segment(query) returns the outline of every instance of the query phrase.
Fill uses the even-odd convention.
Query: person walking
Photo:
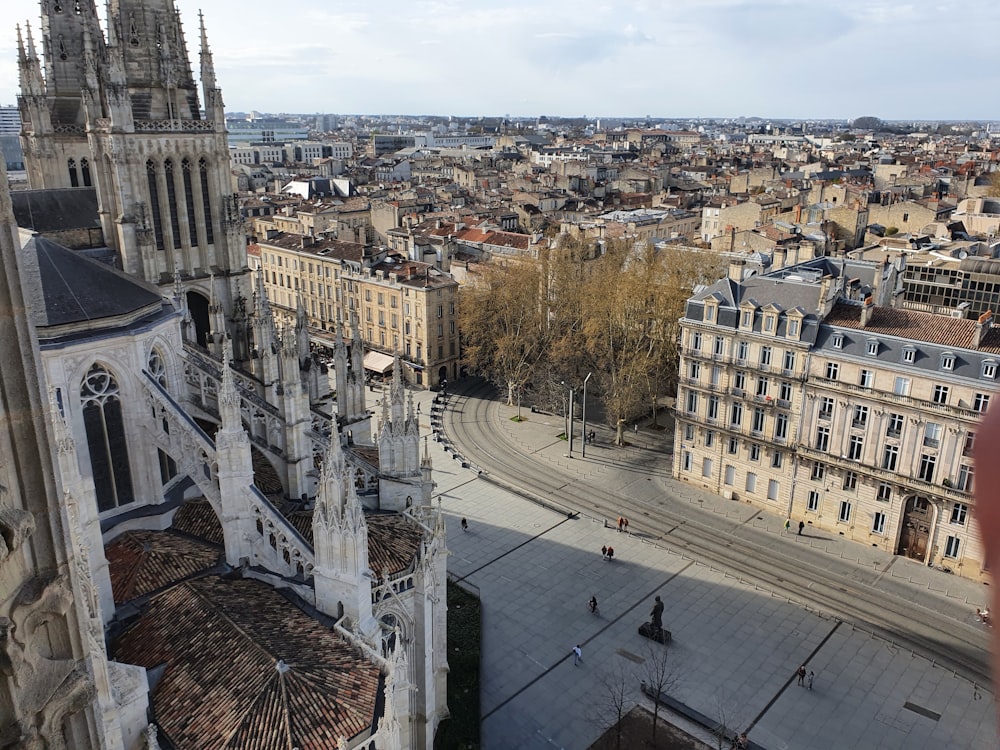
[[[607,549],[607,560],[610,561],[612,560],[614,555],[614,551],[613,547],[609,546]]]
[[[622,532],[624,523],[624,517],[620,516],[619,517],[617,523],[617,529],[619,533]]]
[[[803,663],[796,672],[797,678],[797,684],[800,686],[804,686],[804,682],[807,674],[805,665]]]
[[[468,523],[466,518],[462,516],[461,521],[461,526],[463,530],[464,531],[468,531]]]
[[[798,524],[798,535],[800,535],[801,537],[805,525],[804,521],[800,520]]]
[[[588,608],[592,614],[599,614],[598,605],[596,598],[596,596],[592,596],[588,603]]]
[[[812,690],[813,688],[814,673],[811,669],[808,675],[807,686],[808,690]]]
[[[602,558],[606,560],[607,559],[608,549],[606,545],[605,545],[601,547],[602,554]]]
[[[573,648],[574,666],[578,666],[582,661],[582,651],[581,646],[578,644]]]
[[[790,518],[784,522],[784,531],[786,534],[789,532],[791,524]]]
[[[623,529],[625,533],[628,533],[628,530],[629,522],[627,518],[624,518]]]

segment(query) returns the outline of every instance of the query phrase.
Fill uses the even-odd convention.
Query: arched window
[[[210,198],[210,191],[208,181],[208,171],[206,159],[204,157],[199,160],[199,172],[204,209],[206,232],[206,241],[210,244],[214,243],[213,223]]]
[[[191,171],[191,161],[185,157],[182,161],[182,169],[186,209],[190,243],[192,247],[198,247],[197,230],[197,225],[195,216],[194,201],[195,199],[193,189]]]
[[[176,190],[172,160],[168,159],[164,161],[164,169],[166,180],[167,197],[170,216],[170,223],[173,239],[173,246],[178,249],[181,245],[179,219]]]
[[[103,511],[134,502],[134,498],[121,403],[118,385],[112,375],[101,365],[94,364],[84,379],[80,394],[91,464],[99,511]]]
[[[146,165],[149,196],[151,213],[153,222],[153,229],[156,245],[156,249],[162,251],[164,247],[162,220],[160,212],[160,205],[156,169],[156,164],[151,160],[147,160]]]
[[[84,186],[92,186],[92,180],[89,166],[89,162],[86,158],[82,158],[80,163],[81,167],[82,181]]]
[[[79,187],[79,180],[77,171],[77,167],[75,159],[68,159],[68,166],[70,182],[72,187]]]
[[[158,383],[165,388],[167,384],[165,367],[162,356],[158,350],[154,348],[150,352],[147,364],[147,370],[154,379]]]

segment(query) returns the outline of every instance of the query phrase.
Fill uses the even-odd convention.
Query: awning
[[[365,369],[378,373],[383,374],[392,369],[394,361],[394,357],[375,351],[370,351],[364,355],[363,364]]]

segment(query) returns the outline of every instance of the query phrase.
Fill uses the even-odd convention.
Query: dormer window
[[[837,333],[832,335],[831,342],[831,346],[836,349],[843,349],[843,343],[844,339],[843,334]]]
[[[988,379],[996,379],[997,369],[997,362],[989,360],[982,363],[982,377]]]
[[[787,322],[787,335],[790,337],[797,337],[799,330],[799,321],[796,319],[789,319]]]
[[[915,361],[916,352],[916,348],[911,346],[903,347],[902,354],[902,362],[909,364],[913,364]]]
[[[947,371],[951,371],[954,369],[955,361],[955,355],[949,352],[941,355],[941,369]]]
[[[712,303],[705,304],[704,320],[708,322],[714,322],[716,318],[716,313],[717,305]]]
[[[744,330],[752,330],[754,321],[754,310],[748,307],[741,310],[740,328]]]
[[[778,317],[772,314],[765,315],[765,331],[771,333],[775,332],[776,326],[776,318]]]
[[[867,354],[870,356],[877,356],[879,352],[879,342],[876,340],[867,340]]]

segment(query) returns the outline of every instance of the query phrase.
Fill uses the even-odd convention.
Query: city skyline
[[[870,4],[855,0],[839,3],[796,0],[706,0],[697,4],[633,2],[611,4],[592,1],[502,4],[489,0],[471,6],[446,0],[405,4],[392,0],[374,7],[353,0],[332,6],[306,0],[288,14],[258,0],[204,4],[203,0],[178,0],[192,62],[197,75],[197,13],[201,5],[227,110],[311,113],[600,116],[643,117],[760,117],[847,120],[868,114],[889,120],[994,120],[1000,114],[981,92],[995,90],[1000,80],[985,47],[962,46],[963,61],[921,62],[920,42],[940,50],[938,40],[967,38],[967,14],[951,1]],[[0,103],[14,103],[17,91],[16,37],[11,27],[0,40]],[[1000,29],[1000,7],[976,7],[976,38],[987,38]],[[31,11],[11,20],[30,20],[39,46],[36,2]],[[280,34],[259,32],[276,22]]]

